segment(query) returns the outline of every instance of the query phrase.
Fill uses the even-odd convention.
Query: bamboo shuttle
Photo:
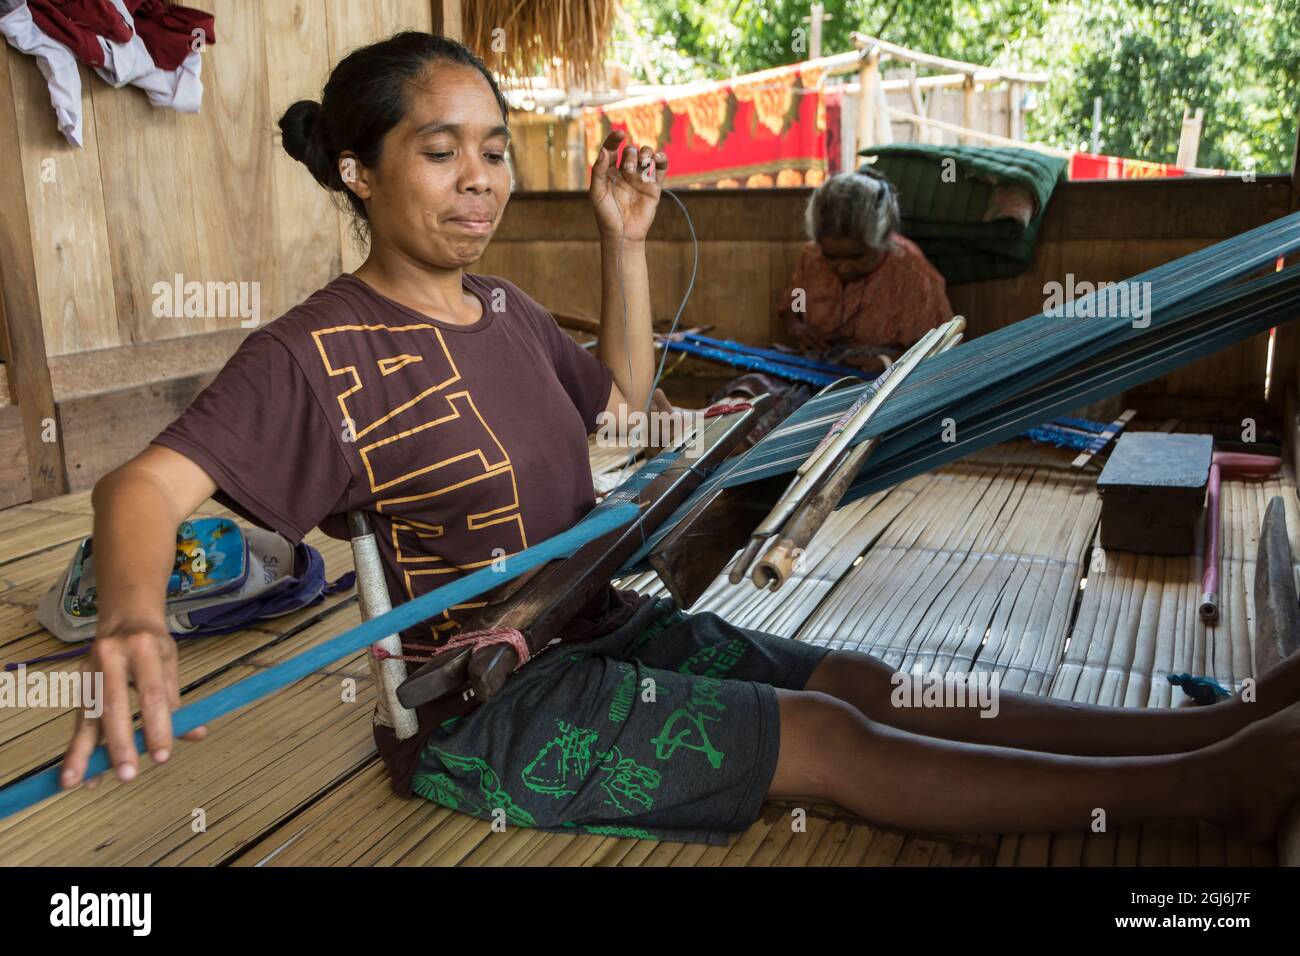
[[[879,438],[869,438],[846,452],[836,455],[836,460],[824,471],[819,485],[796,502],[775,544],[763,559],[754,564],[753,579],[755,587],[777,589],[793,574],[794,566],[827,518],[840,504],[853,481],[879,445]],[[910,367],[901,368],[900,379],[908,373],[923,359],[950,349],[960,341],[967,321],[959,316],[931,332],[936,333],[928,343],[924,337],[916,345],[925,347],[923,354],[914,359],[909,352],[894,368],[902,367],[904,360],[910,360]],[[860,430],[875,412],[874,407],[856,426]],[[852,436],[842,441],[847,445]]]
[[[752,580],[757,587],[776,591],[793,572],[795,563],[846,493],[852,481],[878,445],[878,439],[872,438],[854,447],[821,487],[800,505],[789,521],[777,542],[762,559],[754,565]]]
[[[913,370],[926,358],[952,347],[962,338],[965,320],[959,315],[943,325],[930,330],[900,358],[884,377],[879,387],[856,402],[832,427],[807,460],[800,466],[790,486],[768,516],[753,532],[749,543],[731,569],[728,580],[737,585],[752,568],[752,579],[758,587],[770,586],[774,590],[785,580],[793,566],[800,544],[793,538],[778,556],[779,563],[763,567],[754,563],[764,546],[784,530],[799,511],[805,511],[804,526],[816,518],[816,513],[804,510],[812,498],[820,497],[816,508],[820,518],[813,527],[814,531],[841,500],[848,486],[844,486],[828,507],[817,493],[818,487],[828,484],[828,476],[848,467],[853,469],[849,481],[859,472],[878,443],[873,438],[850,450],[852,440]]]

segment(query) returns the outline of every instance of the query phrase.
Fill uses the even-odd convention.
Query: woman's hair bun
[[[280,118],[279,125],[282,135],[282,143],[287,153],[296,160],[305,164],[319,180],[320,177],[313,161],[321,151],[313,136],[322,110],[320,103],[309,100],[301,100],[292,104]]]

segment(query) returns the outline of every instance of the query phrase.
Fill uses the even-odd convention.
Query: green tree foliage
[[[936,55],[1046,74],[1051,78],[1028,117],[1028,135],[1037,141],[1071,149],[1087,149],[1092,135],[1094,98],[1103,100],[1099,148],[1106,153],[1160,162],[1175,161],[1184,108],[1205,110],[1198,166],[1280,173],[1290,168],[1300,101],[1300,0],[1107,0],[1103,3],[1020,0],[824,0],[823,53],[850,51],[853,30]],[[732,76],[808,58],[808,0],[625,0],[642,48],[665,83]],[[623,58],[645,79],[632,52],[632,40],[621,32],[616,39]]]

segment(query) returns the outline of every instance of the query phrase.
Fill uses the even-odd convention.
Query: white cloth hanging
[[[191,51],[177,70],[165,71],[157,67],[143,41],[135,31],[134,20],[122,0],[109,0],[132,29],[131,41],[122,45],[101,36],[99,40],[105,54],[105,66],[95,70],[105,81],[116,87],[130,84],[144,91],[154,106],[190,113],[198,113],[204,93],[201,78],[201,53]]]
[[[35,58],[39,69],[46,81],[60,131],[71,145],[78,147],[83,145],[82,85],[76,58],[68,47],[51,38],[34,23],[26,0],[0,0],[0,31],[12,47]]]
[[[109,0],[131,29],[131,38],[126,42],[117,42],[101,35],[97,37],[104,56],[104,66],[95,68],[95,72],[115,89],[131,83],[157,69],[141,39],[135,32],[133,19],[120,0]]]

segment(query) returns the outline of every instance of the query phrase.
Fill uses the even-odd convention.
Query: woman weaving
[[[832,175],[815,189],[806,209],[805,222],[808,238],[778,311],[791,338],[801,347],[865,367],[877,368],[876,355],[892,361],[925,334],[953,317],[942,276],[913,242],[898,232],[900,213],[896,189],[883,174],[866,164],[855,171]]]
[[[79,717],[63,767],[63,786],[78,785],[96,741],[105,740],[121,781],[137,776],[128,684],[137,686],[148,752],[161,763],[173,748],[169,710],[179,705],[176,647],[165,626],[164,593],[178,524],[210,496],[296,541],[315,526],[343,538],[347,510],[367,510],[375,526],[394,604],[568,528],[594,504],[586,441],[601,413],[647,407],[652,383],[651,315],[645,245],[667,169],[664,156],[609,136],[593,166],[590,194],[601,237],[602,328],[595,357],[576,345],[526,293],[501,279],[465,271],[485,251],[509,198],[507,109],[492,76],[466,48],[440,37],[409,32],[352,53],[335,66],[320,103],[296,102],[281,119],[285,147],[324,187],[345,197],[370,235],[369,258],[246,340],[208,388],[139,455],[101,480],[94,491],[99,591],[98,635],[85,668],[104,673],[106,702],[101,719]],[[499,810],[521,825],[715,842],[750,825],[768,797],[829,801],[880,824],[957,833],[1082,829],[1102,807],[1111,822],[1205,818],[1266,840],[1300,783],[1300,669],[1286,664],[1261,680],[1256,704],[1233,701],[1191,710],[1108,709],[1003,692],[997,720],[965,708],[893,708],[891,668],[867,655],[817,647],[729,625],[713,613],[689,614],[610,586],[575,621],[570,643],[523,666],[495,699],[458,718],[421,713],[421,734],[400,743],[382,726],[375,735],[396,787],[486,818]],[[456,632],[466,609],[455,608],[402,637],[426,646]]]

